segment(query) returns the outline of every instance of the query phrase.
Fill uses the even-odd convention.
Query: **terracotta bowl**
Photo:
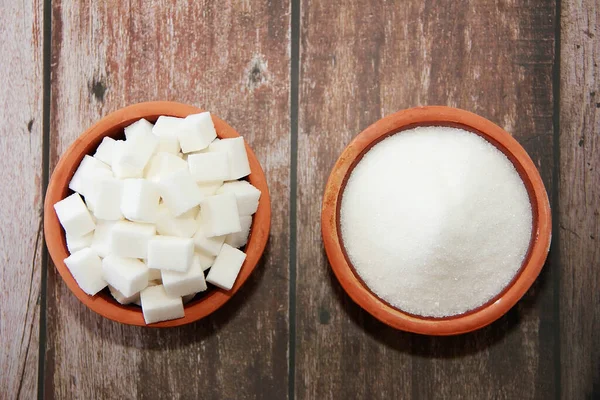
[[[541,178],[534,164],[521,145],[505,131],[485,118],[463,110],[440,106],[414,108],[395,113],[378,121],[359,134],[345,149],[335,164],[326,186],[322,208],[322,234],[327,255],[334,273],[344,289],[354,301],[373,316],[391,327],[406,331],[431,335],[451,335],[473,331],[491,323],[506,313],[525,294],[539,274],[548,254],[551,238],[551,216],[548,198]],[[502,151],[511,161],[520,175],[527,189],[533,212],[532,237],[526,257],[521,268],[510,284],[492,300],[478,308],[463,314],[442,318],[423,317],[409,314],[392,306],[374,294],[364,283],[355,271],[348,258],[341,237],[339,213],[343,191],[352,170],[370,148],[390,135],[417,126],[447,126],[461,128],[479,135]]]
[[[159,327],[171,327],[187,324],[200,319],[212,313],[229,300],[241,287],[255,268],[264,250],[268,239],[270,227],[270,198],[265,175],[255,155],[246,143],[251,172],[247,180],[262,192],[257,212],[254,216],[249,239],[245,249],[247,256],[234,286],[229,292],[210,286],[207,291],[197,295],[195,299],[185,305],[185,316],[179,319],[146,325],[140,307],[132,305],[122,305],[115,301],[106,289],[94,296],[89,296],[80,289],[63,261],[69,255],[66,243],[64,231],[60,225],[52,205],[72,193],[68,186],[70,180],[84,156],[93,154],[103,137],[124,138],[123,128],[141,118],[154,122],[161,115],[182,117],[203,111],[193,106],[172,102],[148,102],[129,106],[116,111],[106,116],[86,131],[68,148],[59,161],[51,177],[47,191],[44,208],[44,229],[46,243],[51,257],[58,271],[69,288],[77,298],[93,311],[114,321],[132,325]],[[213,120],[219,138],[230,138],[240,136],[237,132],[225,122],[213,115]]]

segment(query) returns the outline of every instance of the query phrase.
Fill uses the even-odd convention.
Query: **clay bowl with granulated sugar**
[[[546,260],[551,240],[551,215],[548,197],[538,170],[522,146],[505,131],[487,119],[467,111],[443,106],[428,106],[408,109],[383,118],[360,133],[344,150],[334,166],[327,183],[322,204],[321,226],[325,249],[332,269],[343,288],[356,303],[380,321],[397,329],[427,335],[453,335],[473,331],[488,325],[502,316],[522,298],[538,276]],[[442,318],[424,317],[407,313],[390,305],[372,292],[360,278],[351,264],[344,248],[340,227],[340,210],[342,195],[347,181],[353,169],[371,147],[391,135],[418,126],[446,126],[460,128],[481,136],[505,154],[515,167],[525,185],[531,205],[533,216],[532,234],[527,254],[517,274],[503,291],[485,304],[466,313]]]
[[[254,216],[249,238],[245,250],[247,256],[233,288],[227,291],[212,287],[198,295],[184,307],[185,317],[147,325],[144,320],[141,307],[130,305],[122,305],[115,301],[106,288],[95,296],[89,296],[79,287],[63,261],[69,254],[64,233],[53,207],[55,203],[72,193],[68,187],[69,182],[86,153],[92,155],[104,137],[124,138],[123,128],[142,118],[154,123],[160,115],[182,117],[204,111],[193,106],[172,102],[157,101],[136,104],[118,110],[104,117],[75,140],[61,157],[51,177],[47,191],[44,208],[44,229],[46,243],[52,260],[66,285],[81,302],[97,313],[112,320],[126,324],[153,327],[171,327],[191,323],[209,315],[228,301],[246,281],[256,266],[265,248],[269,236],[271,211],[269,191],[264,173],[254,153],[246,143],[246,148],[251,171],[247,180],[261,191],[261,195],[257,212]],[[218,137],[223,138],[239,137],[238,133],[224,121],[212,115],[213,120]]]

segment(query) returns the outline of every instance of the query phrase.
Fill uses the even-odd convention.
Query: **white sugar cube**
[[[227,244],[223,244],[220,254],[216,258],[212,266],[206,279],[208,282],[225,290],[230,290],[233,286],[246,257],[245,253]]]
[[[151,158],[145,170],[144,175],[145,178],[153,182],[158,183],[161,179],[178,170],[188,170],[188,164],[184,160],[173,154],[165,152],[158,152]]]
[[[207,288],[203,270],[200,261],[199,257],[195,255],[190,266],[186,272],[162,271],[162,280],[164,288],[167,294],[171,296],[184,296],[206,290]]]
[[[156,236],[148,241],[147,259],[148,267],[150,268],[183,272],[187,271],[192,261],[194,253],[194,244],[192,238],[184,238],[169,236]]]
[[[102,141],[96,150],[93,157],[101,161],[110,166],[112,165],[113,157],[115,146],[116,141],[112,138],[107,136],[108,137],[104,137]]]
[[[87,207],[78,193],[73,193],[73,194],[58,202],[54,206],[57,216],[67,235],[73,237],[80,237],[94,230],[95,224]]]
[[[100,181],[113,178],[113,174],[110,170],[97,168],[91,171],[90,171],[84,182],[85,192],[85,201],[87,206],[90,211],[94,212],[98,195],[99,187],[99,183]]]
[[[232,233],[228,234],[225,239],[225,243],[226,243],[233,247],[239,248],[245,246],[247,243],[252,222],[252,216],[240,216],[240,224],[242,229],[240,232]]]
[[[228,153],[222,152],[208,152],[206,153],[192,154],[187,157],[190,172],[196,181],[197,182],[221,182],[228,179],[230,175],[229,157]]]
[[[217,194],[228,193],[233,193],[235,196],[240,216],[250,216],[257,212],[261,191],[248,182],[243,180],[241,181],[233,181],[224,183],[222,187],[217,190]]]
[[[114,299],[119,303],[125,305],[137,302],[139,302],[139,298],[140,296],[139,292],[129,297],[124,295],[111,285],[108,285],[109,290]]]
[[[198,251],[202,251],[209,255],[213,255],[214,256],[218,255],[225,240],[225,235],[209,237],[206,236],[203,224],[201,222],[197,227],[197,229],[193,237],[194,241],[195,249]]]
[[[111,229],[110,240],[110,253],[120,257],[141,258],[147,258],[148,243],[150,239],[154,237],[156,232],[154,225],[137,223],[126,221],[117,221]]]
[[[89,197],[93,204],[93,210],[95,218],[106,220],[117,220],[122,219],[123,215],[121,211],[121,202],[123,190],[123,184],[121,180],[116,179],[112,177],[103,177],[96,180],[96,187],[93,191],[93,197]]]
[[[147,137],[153,133],[153,124],[143,118],[124,128],[125,136],[127,140],[131,139],[137,136]]]
[[[223,184],[224,183],[220,181],[218,182],[198,183],[198,186],[200,190],[205,197],[208,196],[214,195]]]
[[[177,132],[180,124],[183,118],[174,117],[170,116],[159,116],[154,125],[152,129],[152,133],[157,136],[177,136]]]
[[[93,237],[91,247],[96,251],[98,255],[102,258],[106,257],[111,251],[111,230],[115,223],[114,221],[106,221],[100,220],[96,223],[96,227],[93,233]]]
[[[235,232],[240,232],[241,228],[237,205],[235,196],[231,193],[225,193],[207,197],[202,201],[200,214],[205,235],[209,237],[225,235]]]
[[[200,263],[202,267],[203,271],[205,271],[211,267],[213,265],[216,258],[215,256],[209,255],[202,251],[196,251],[195,255],[198,256]]]
[[[91,246],[93,238],[94,232],[91,232],[85,235],[77,237],[72,237],[66,234],[66,242],[70,255],[84,248]]]
[[[140,293],[141,303],[143,313],[145,321],[148,324],[154,323],[162,321],[175,319],[184,317],[184,310],[181,297],[173,296],[169,296],[165,291],[163,285],[158,285],[156,286],[148,287]]]
[[[187,116],[178,126],[178,136],[181,147],[183,153],[189,153],[207,148],[209,145],[217,136],[212,119],[209,112],[202,112],[204,113],[195,114]]]
[[[146,265],[138,259],[120,257],[112,254],[105,257],[102,261],[102,269],[106,282],[115,288],[125,296],[129,297],[147,287],[148,283],[148,269]]]
[[[123,181],[123,192],[121,200],[121,211],[126,218],[132,221],[137,222],[153,223],[155,221],[160,199],[158,189],[154,183],[144,179],[127,179]]]
[[[88,155],[85,155],[69,183],[69,188],[74,191],[86,197],[86,189],[88,185],[86,184],[96,169],[104,169],[110,172],[110,167],[106,164],[96,158],[92,157]]]
[[[121,179],[128,178],[142,178],[144,169],[158,145],[158,138],[152,134],[144,133],[130,133],[130,137],[121,145],[117,146],[113,159],[113,171],[115,176]]]
[[[184,119],[180,118],[167,116],[160,116],[157,120],[152,130],[153,134],[159,138],[159,143],[157,152],[166,152],[174,154],[179,153],[180,149],[179,140],[177,134],[179,124]]]
[[[102,263],[95,251],[90,248],[84,248],[68,256],[64,261],[76,282],[83,291],[89,295],[94,295],[103,289],[107,284],[103,277]]]
[[[162,136],[158,138],[158,145],[155,152],[164,152],[172,154],[178,156],[179,150],[180,152],[180,147],[178,139],[176,136]]]
[[[182,237],[186,237],[188,238],[193,236],[197,228],[197,223],[195,219],[195,215],[198,209],[194,208],[183,214],[178,217],[174,217],[166,206],[161,203],[156,216],[156,227],[157,233],[161,235]]]
[[[161,179],[159,183],[159,192],[165,204],[174,216],[178,216],[200,204],[204,197],[188,170],[178,170]]]
[[[235,138],[230,138],[212,142],[209,147],[209,152],[225,152],[229,154],[230,170],[230,175],[228,180],[234,180],[239,179],[248,175],[251,173],[249,162],[243,137],[237,137]]]

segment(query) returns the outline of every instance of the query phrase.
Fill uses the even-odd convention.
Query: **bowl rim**
[[[512,308],[531,286],[539,274],[547,257],[551,240],[552,221],[548,196],[541,177],[533,162],[522,146],[506,131],[492,122],[478,115],[465,110],[444,106],[422,106],[403,110],[382,118],[357,135],[343,151],[333,168],[327,182],[322,202],[321,227],[325,250],[331,267],[341,285],[354,302],[383,323],[400,330],[427,335],[453,335],[473,331],[492,323]],[[410,314],[395,308],[374,294],[363,282],[349,261],[342,243],[339,225],[339,211],[346,182],[354,167],[371,147],[391,135],[417,126],[449,126],[462,128],[479,135],[502,151],[514,165],[524,182],[531,202],[533,218],[532,236],[528,252],[522,266],[509,285],[492,300],[478,308],[463,314],[442,318],[424,317]]]
[[[82,133],[68,148],[60,158],[50,178],[44,203],[44,238],[52,261],[69,290],[85,305],[93,311],[111,320],[130,325],[161,328],[185,325],[204,318],[224,305],[240,288],[246,281],[255,268],[264,251],[269,237],[271,214],[270,196],[265,175],[256,156],[245,140],[245,143],[251,170],[248,180],[261,191],[258,209],[253,218],[253,222],[245,252],[247,256],[232,289],[228,291],[216,288],[200,298],[184,305],[185,317],[152,324],[146,324],[140,307],[119,304],[103,291],[97,295],[89,296],[79,287],[63,261],[69,254],[66,244],[65,234],[54,211],[53,205],[71,192],[67,184],[86,153],[91,155],[104,136],[123,137],[122,128],[142,118],[152,121],[162,115],[181,117],[205,111],[194,106],[170,101],[153,101],[129,105],[106,115]],[[240,136],[236,130],[212,113],[212,118],[219,138],[234,138]]]

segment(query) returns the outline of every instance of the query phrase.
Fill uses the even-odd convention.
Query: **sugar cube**
[[[141,258],[147,258],[148,243],[150,239],[154,237],[156,232],[154,225],[138,223],[126,221],[117,221],[111,229],[110,240],[110,253],[120,257]]]
[[[178,216],[200,204],[204,197],[188,170],[178,170],[161,179],[159,183],[159,192],[164,202],[174,216]]]
[[[200,190],[205,197],[208,196],[214,195],[223,184],[224,183],[220,181],[218,182],[206,182],[198,183],[198,186]]]
[[[174,117],[170,116],[159,116],[154,125],[152,129],[152,133],[157,136],[177,136],[177,132],[180,124],[183,118]]]
[[[167,271],[165,270],[162,271],[162,280],[164,288],[167,294],[171,296],[184,296],[206,290],[207,288],[203,270],[198,256],[194,255],[191,265],[186,272]]]
[[[125,305],[129,304],[134,303],[139,300],[140,295],[139,292],[129,297],[124,295],[111,285],[108,285],[109,290],[114,299],[119,303]]]
[[[69,253],[73,253],[87,247],[91,246],[94,233],[95,232],[91,232],[85,235],[77,237],[72,237],[66,234],[66,242]],[[97,229],[97,224],[96,227]]]
[[[229,169],[229,157],[228,153],[222,152],[208,152],[206,153],[192,154],[187,157],[190,172],[196,181],[197,182],[221,182],[229,178],[230,174]]]
[[[233,247],[240,248],[246,245],[247,243],[252,222],[252,216],[240,216],[240,223],[242,230],[238,232],[228,234],[225,239],[225,243],[226,243]]]
[[[208,270],[213,265],[216,258],[215,256],[209,255],[202,251],[196,251],[195,254],[198,257],[203,270],[204,271]]]
[[[153,182],[158,183],[161,179],[178,170],[188,170],[188,164],[184,160],[173,154],[165,152],[158,152],[151,158],[145,170],[144,175],[145,178]]]
[[[194,241],[195,249],[199,251],[202,251],[209,255],[218,255],[223,244],[225,240],[225,235],[209,237],[206,236],[203,225],[199,224],[197,228],[196,232],[193,237]]]
[[[162,202],[159,206],[155,221],[157,233],[161,235],[182,237],[186,237],[188,238],[193,236],[197,228],[197,223],[195,219],[195,214],[197,213],[197,209],[193,208],[187,212],[178,217],[174,217],[166,206]]]
[[[122,145],[117,146],[117,150],[114,154],[113,159],[113,171],[116,177],[121,179],[128,178],[139,178],[143,176],[144,169],[158,145],[158,138],[151,134],[130,132],[130,136]]]
[[[57,216],[67,235],[74,237],[80,237],[94,230],[95,224],[87,207],[78,193],[73,193],[73,194],[58,202],[54,206]]]
[[[113,178],[113,175],[111,171],[106,169],[97,168],[90,171],[84,182],[85,194],[85,201],[87,206],[90,211],[94,212],[99,189],[98,183],[103,180]]]
[[[102,141],[96,150],[93,157],[101,161],[110,166],[112,166],[113,156],[116,141],[112,138],[107,136],[108,137],[104,137]]]
[[[241,228],[237,205],[235,196],[231,193],[225,193],[207,197],[202,201],[200,214],[202,219],[202,225],[205,229],[204,232],[207,237],[226,235],[235,232],[240,232]]]
[[[180,150],[179,140],[177,134],[179,123],[184,119],[180,118],[167,116],[160,116],[157,120],[152,130],[152,133],[159,138],[159,142],[157,152],[165,152],[174,154],[178,154]]]
[[[209,152],[225,152],[229,154],[230,172],[229,180],[234,180],[239,179],[248,175],[251,173],[249,162],[245,146],[244,139],[240,136],[235,138],[230,138],[212,142],[209,147]]]
[[[127,140],[131,139],[136,136],[147,137],[153,133],[153,124],[143,118],[124,128],[125,136]]]
[[[148,324],[154,323],[162,321],[175,319],[184,317],[184,312],[183,303],[181,297],[175,296],[169,296],[162,285],[158,285],[156,286],[148,287],[140,293],[141,303],[143,313],[145,321]]]
[[[94,295],[103,289],[107,284],[103,277],[102,263],[95,251],[88,247],[77,251],[72,254],[64,260],[65,264],[71,273],[76,282],[83,291],[89,295]]]
[[[187,153],[200,150],[207,148],[212,141],[216,138],[217,134],[211,117],[209,112],[204,112],[202,113],[189,115],[179,124],[177,133],[181,147],[183,153]]]
[[[159,136],[158,139],[158,145],[155,152],[164,152],[172,154],[178,157],[180,149],[178,138],[175,136]]]
[[[147,287],[148,283],[148,267],[141,261],[134,258],[129,258],[121,257],[111,254],[102,260],[102,270],[106,281],[125,296],[129,297]]]
[[[90,178],[96,169],[104,169],[110,172],[110,167],[106,164],[96,158],[92,157],[88,155],[85,155],[74,174],[69,184],[69,189],[70,189],[86,197],[86,190],[87,186],[86,183]]]
[[[241,216],[250,216],[257,212],[261,191],[246,181],[242,180],[243,181],[236,181],[226,182],[217,190],[217,194],[228,193],[232,193],[235,195],[239,214]]]
[[[112,177],[103,177],[96,180],[96,187],[93,193],[93,199],[90,195],[90,201],[92,199],[94,216],[99,219],[108,220],[118,220],[123,218],[123,215],[121,211],[121,202],[123,190],[123,184],[121,180],[116,179]]]
[[[230,290],[233,286],[246,257],[245,253],[227,244],[223,244],[221,251],[215,260],[210,270],[206,279],[208,282],[225,290]]]
[[[126,218],[132,221],[137,222],[153,223],[155,221],[160,199],[158,190],[155,184],[145,179],[126,179],[123,183],[123,192],[121,200],[121,211]]]
[[[93,237],[91,245],[92,249],[94,249],[101,258],[106,257],[111,251],[111,245],[110,241],[111,237],[111,230],[115,223],[114,221],[107,221],[99,220],[93,233]]]
[[[184,238],[169,236],[156,236],[148,241],[147,250],[147,260],[149,268],[178,271],[183,272],[187,271],[192,261],[194,253],[194,244],[192,238]]]

